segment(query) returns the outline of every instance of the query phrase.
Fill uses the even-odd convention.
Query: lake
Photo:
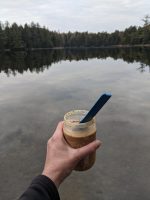
[[[74,49],[43,51],[6,53],[0,54],[0,162],[0,195],[2,200],[8,200],[17,199],[26,188],[34,177],[42,172],[45,158],[47,140],[53,133],[58,122],[63,119],[64,114],[69,111],[75,109],[89,109],[103,92],[112,92],[112,98],[96,116],[97,124],[97,138],[103,142],[102,146],[97,152],[96,164],[89,170],[85,172],[73,172],[60,187],[59,191],[62,200],[142,200],[148,200],[150,197],[150,49],[146,48],[126,48],[124,49]]]

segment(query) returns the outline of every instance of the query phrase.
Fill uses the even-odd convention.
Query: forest
[[[69,32],[65,33],[49,30],[46,26],[41,27],[38,23],[31,22],[30,24],[19,25],[15,23],[10,24],[7,20],[5,23],[0,22],[0,51],[13,50],[33,50],[39,48],[43,48],[41,49],[48,48],[89,48],[108,47],[112,46],[143,45],[150,45],[150,23],[148,14],[143,20],[144,22],[143,26],[131,26],[122,31],[117,30],[111,33],[105,32],[89,33],[91,32]]]

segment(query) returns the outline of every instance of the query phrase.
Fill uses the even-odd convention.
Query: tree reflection
[[[138,69],[141,73],[145,72],[147,67],[149,68],[149,73],[150,71],[150,66],[145,65],[147,64],[141,63],[140,62],[140,67]]]
[[[149,67],[149,72],[150,70],[150,50],[149,48],[145,48],[139,47],[141,48],[117,48],[87,49],[70,49],[48,50],[41,51],[25,52],[16,52],[12,53],[8,52],[6,53],[0,54],[0,72],[5,72],[8,76],[13,73],[14,77],[18,72],[22,74],[26,71],[34,72],[38,73],[44,71],[44,70],[50,68],[53,63],[57,63],[63,60],[70,60],[68,61],[77,60],[75,61],[83,60],[87,60],[92,58],[105,59],[108,57],[110,57],[116,60],[121,59],[128,63],[139,62],[141,67],[137,69],[141,71],[139,72],[144,72],[147,67]]]

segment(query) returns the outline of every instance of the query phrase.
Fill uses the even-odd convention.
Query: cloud
[[[141,19],[145,15],[149,13],[150,4],[149,0],[95,0],[80,0],[76,1],[72,0],[36,0],[6,0],[0,2],[0,20],[3,21],[16,22],[20,24],[28,23],[32,21],[37,22],[48,27],[52,30],[69,31],[69,30],[74,31],[76,30],[81,31],[88,31],[92,32],[103,31],[113,31],[116,29],[123,29],[131,25],[141,25],[142,23]]]

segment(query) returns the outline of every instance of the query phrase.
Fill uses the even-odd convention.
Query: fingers
[[[54,133],[54,136],[62,137],[63,135],[63,121],[60,121],[58,124]]]
[[[96,140],[87,145],[78,149],[76,149],[77,151],[77,157],[81,159],[90,154],[91,153],[92,153],[101,146],[102,142],[100,140]]]
[[[96,151],[96,149],[100,147],[102,143],[100,140],[96,140],[87,145],[77,149],[74,149],[75,154],[78,159],[82,159],[83,158],[89,154],[95,151]],[[53,136],[53,139],[59,139],[57,138],[61,139],[61,141],[65,142],[65,146],[67,144],[65,140],[64,141],[63,130],[63,123],[65,122],[61,121],[58,124]]]

